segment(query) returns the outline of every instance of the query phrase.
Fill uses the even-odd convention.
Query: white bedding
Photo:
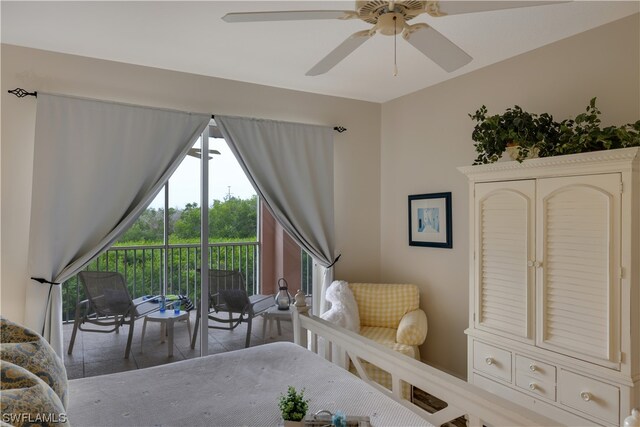
[[[70,423],[75,426],[275,426],[282,422],[276,403],[279,394],[285,392],[288,385],[306,389],[305,394],[310,400],[309,413],[324,409],[334,412],[340,410],[349,415],[370,416],[372,426],[420,426],[429,425],[426,421],[348,372],[297,345],[290,343],[274,343],[247,349],[178,362],[156,367],[70,381],[70,389],[68,414]]]

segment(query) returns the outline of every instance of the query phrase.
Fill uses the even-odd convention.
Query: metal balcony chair
[[[208,319],[223,324],[224,326],[208,324],[208,328],[216,329],[233,330],[242,323],[247,323],[245,347],[250,347],[252,319],[267,310],[275,304],[273,297],[268,295],[256,295],[248,296],[243,275],[239,271],[219,270],[209,270],[209,306]],[[190,348],[194,349],[199,327],[201,304],[197,303],[197,315]],[[222,313],[227,313],[227,317],[219,317]]]
[[[135,321],[140,318],[152,312],[159,310],[159,304],[153,303],[153,299],[140,298],[132,300],[125,283],[124,277],[119,272],[89,271],[83,271],[77,274],[84,288],[87,299],[79,302],[76,307],[75,322],[67,354],[72,354],[77,330],[88,332],[109,333],[114,332],[119,333],[120,326],[129,325],[128,337],[124,359],[128,358],[130,353]],[[113,327],[110,329],[91,329],[81,327],[85,322],[104,327]]]

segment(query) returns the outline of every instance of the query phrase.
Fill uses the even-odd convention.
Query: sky
[[[208,148],[218,150],[221,154],[212,154],[209,163],[209,206],[214,199],[221,200],[230,193],[234,197],[245,199],[249,198],[256,194],[237,161],[224,139],[218,139],[210,138]],[[188,203],[196,203],[200,206],[200,190],[199,186],[200,174],[200,159],[187,155],[181,164],[169,181],[169,206],[175,208],[182,208]],[[164,207],[164,191],[161,191],[149,207],[158,209]],[[194,146],[198,148],[202,145],[199,139]]]

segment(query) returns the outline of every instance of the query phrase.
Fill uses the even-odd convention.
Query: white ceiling
[[[434,18],[424,13],[409,23],[426,22],[474,57],[472,62],[452,73],[445,72],[401,38],[397,40],[399,76],[393,77],[393,37],[376,35],[326,74],[313,77],[305,76],[306,72],[330,51],[354,32],[370,27],[360,20],[330,20],[297,22],[227,23],[220,18],[228,12],[294,10],[354,10],[355,1],[283,1],[109,2],[1,2],[1,39],[4,43],[230,79],[298,90],[378,102],[384,102],[624,17],[640,11],[640,2],[636,1],[575,1],[549,5]]]

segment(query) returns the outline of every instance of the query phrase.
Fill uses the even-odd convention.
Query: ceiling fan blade
[[[432,3],[427,6],[428,13],[434,16],[451,15],[469,13],[507,9],[547,5],[565,3],[569,1],[441,1]]]
[[[187,155],[200,159],[202,155],[202,149],[200,148],[190,148],[187,153]],[[222,154],[217,150],[209,149],[208,152],[210,154]],[[208,156],[209,160],[213,158],[213,157]]]
[[[299,20],[343,19],[347,19],[353,17],[354,11],[328,10],[310,10],[306,11],[280,11],[258,12],[249,12],[229,13],[222,17],[224,21],[229,23],[246,22],[280,21]]]
[[[408,42],[421,52],[432,60],[447,72],[451,72],[469,63],[473,58],[440,33],[431,27],[422,23],[406,27],[403,36]]]
[[[350,36],[343,42],[326,56],[306,73],[307,76],[315,76],[326,73],[361,45],[373,35],[369,30],[364,30],[355,33]]]

